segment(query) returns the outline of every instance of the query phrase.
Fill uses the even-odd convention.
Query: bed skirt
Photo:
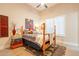
[[[28,40],[27,40],[23,38],[22,37],[23,43],[24,46],[28,46],[38,51],[42,51],[42,47],[41,47],[37,44]]]

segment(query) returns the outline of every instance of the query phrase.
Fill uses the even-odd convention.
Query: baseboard
[[[68,42],[63,42],[64,45],[68,48],[70,48],[74,50],[79,51],[79,47],[78,44],[76,44]]]
[[[78,47],[78,44],[69,42],[62,42],[67,45],[72,46]]]

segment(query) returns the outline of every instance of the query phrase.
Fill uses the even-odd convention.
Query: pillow
[[[28,29],[25,29],[24,32],[24,34],[28,34]]]
[[[21,33],[20,29],[16,29],[16,34],[21,34]]]

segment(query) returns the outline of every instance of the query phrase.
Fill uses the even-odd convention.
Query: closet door
[[[0,38],[1,36],[1,16],[0,18]]]
[[[0,29],[1,27],[0,32],[0,37],[8,37],[8,17],[6,16],[0,15]]]

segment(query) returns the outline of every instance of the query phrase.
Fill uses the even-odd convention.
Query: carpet
[[[54,51],[54,47],[53,49],[52,45],[47,49],[46,50],[44,56],[64,56],[65,55],[66,47],[58,45],[57,46]],[[27,48],[27,46],[25,50],[29,52],[30,53],[31,53],[36,56],[42,56],[41,52],[35,50],[31,48]]]
[[[28,52],[28,51],[25,50],[25,47],[17,47],[19,48],[12,49],[8,48],[3,50],[0,50],[0,56],[33,56],[33,54]]]
[[[5,49],[0,51],[0,56],[42,56],[44,55],[41,54],[41,52],[34,50],[36,49],[29,48],[25,47],[27,48],[23,47],[19,47],[15,49]],[[63,56],[65,55],[66,47],[58,45],[57,46],[55,49],[55,52],[54,49],[51,45],[45,52],[45,55],[44,56]]]

